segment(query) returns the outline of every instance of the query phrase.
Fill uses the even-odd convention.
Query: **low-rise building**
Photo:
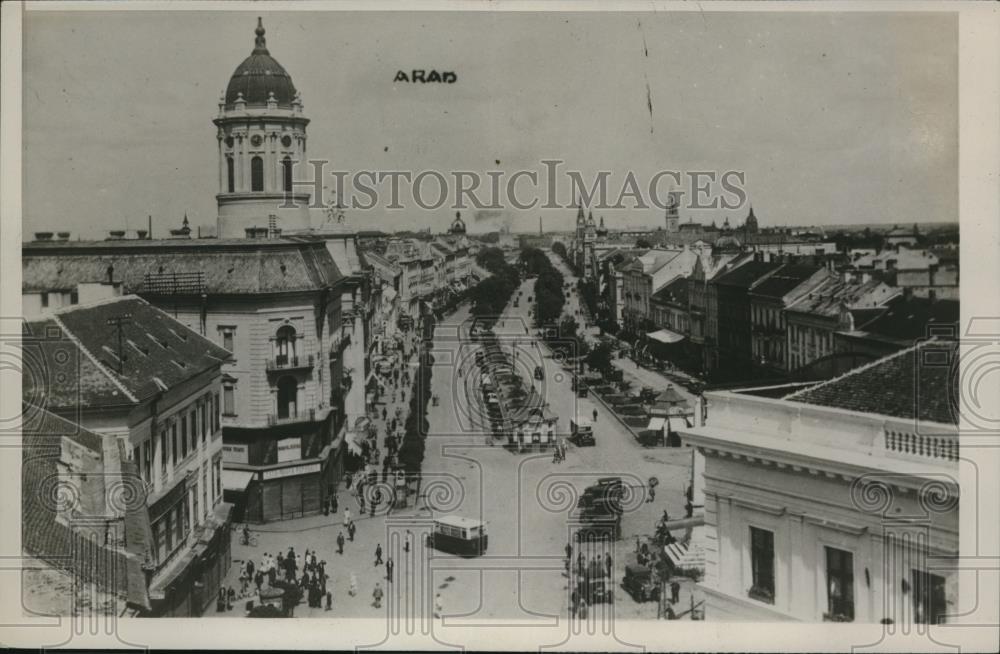
[[[707,621],[839,621],[892,624],[941,622],[956,613],[958,592],[958,481],[959,437],[956,414],[951,407],[957,351],[956,342],[929,341],[900,352],[838,378],[782,395],[780,388],[705,393],[711,408],[706,426],[681,429],[681,438],[704,456],[706,571],[700,586],[706,597]]]
[[[65,309],[26,324],[24,346],[34,353],[36,368],[27,370],[23,378],[24,401],[27,407],[26,440],[38,458],[25,459],[24,483],[32,483],[34,466],[47,466],[41,440],[48,437],[59,455],[54,464],[58,477],[45,481],[74,489],[65,496],[78,498],[76,505],[49,511],[25,507],[26,549],[62,568],[67,557],[71,568],[91,581],[122,584],[131,605],[142,614],[166,616],[198,616],[213,600],[230,564],[229,518],[232,506],[223,501],[222,367],[232,354],[135,295]],[[100,552],[128,577],[118,580],[110,569],[94,576],[91,555]],[[39,494],[39,487],[29,487],[24,495]],[[81,538],[91,543],[83,548]]]

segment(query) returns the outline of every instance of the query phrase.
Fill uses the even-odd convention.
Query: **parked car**
[[[652,569],[644,565],[633,564],[627,565],[622,584],[623,589],[637,602],[658,601],[660,593],[660,584],[656,582]]]

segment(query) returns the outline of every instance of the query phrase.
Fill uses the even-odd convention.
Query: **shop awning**
[[[650,419],[649,424],[647,428],[649,430],[655,430],[659,431],[663,430],[664,426],[666,422],[666,419],[661,417],[654,417]]]
[[[647,336],[651,339],[666,344],[673,344],[683,340],[684,336],[667,329],[662,329],[657,331],[648,333]]]
[[[699,538],[692,537],[688,544],[683,544],[677,542],[664,546],[664,551],[669,560],[678,568],[705,570],[705,553]],[[695,528],[696,533],[699,528]]]
[[[224,469],[222,471],[222,483],[224,490],[229,490],[245,492],[255,473],[251,471],[236,470]]]

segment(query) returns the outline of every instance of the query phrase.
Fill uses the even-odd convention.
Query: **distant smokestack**
[[[152,239],[152,219],[151,215],[148,215],[148,232],[147,230],[148,237],[146,238]]]

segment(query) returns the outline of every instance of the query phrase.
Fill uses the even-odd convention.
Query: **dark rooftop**
[[[911,341],[929,337],[928,327],[936,325],[943,327],[954,327],[956,331],[960,317],[960,302],[953,300],[931,300],[927,298],[898,296],[889,301],[883,310],[872,316],[873,312],[863,311],[851,311],[855,321],[855,332],[862,332],[901,341]]]
[[[651,301],[655,302],[666,303],[681,304],[686,307],[688,299],[688,279],[683,277],[679,277],[668,284],[652,295]]]
[[[23,374],[23,393],[25,398],[44,398],[44,405],[53,409],[77,409],[135,404],[198,375],[230,358],[230,353],[138,297],[130,296],[59,311],[47,319],[26,323],[26,346],[35,349],[39,374]],[[121,327],[122,347],[119,352],[118,327],[108,321],[128,315]]]
[[[753,261],[748,261],[730,271],[717,276],[713,280],[712,284],[748,289],[758,280],[778,269],[782,264],[775,262]]]
[[[814,275],[823,269],[815,266],[787,264],[752,288],[751,293],[756,296],[780,299],[808,281]]]
[[[842,376],[786,396],[787,400],[872,414],[958,425],[958,412],[955,404],[957,393],[957,341],[934,340],[925,342],[852,371]]]

